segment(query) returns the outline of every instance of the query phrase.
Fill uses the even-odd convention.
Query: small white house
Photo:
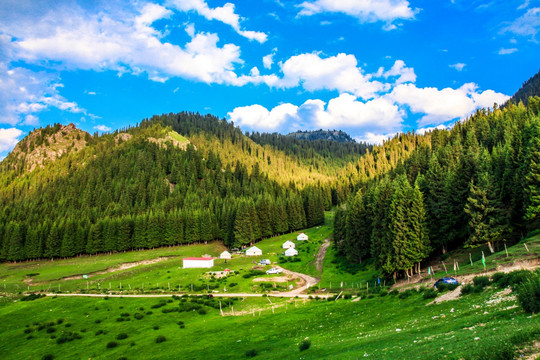
[[[288,240],[284,243],[283,242],[282,248],[285,249],[293,248],[293,249],[295,248],[295,244],[292,241]]]
[[[298,241],[306,241],[308,240],[308,236],[304,233],[302,233],[298,235],[297,238]]]
[[[232,258],[231,254],[227,251],[223,251],[220,255],[219,258],[222,259],[230,259]]]
[[[246,255],[249,256],[258,256],[262,255],[262,250],[255,246],[252,247],[246,250]]]
[[[210,268],[214,266],[214,258],[210,257],[189,257],[183,259],[183,268]]]
[[[292,248],[288,248],[285,252],[285,256],[289,256],[289,257],[298,255],[298,251],[296,249]]]

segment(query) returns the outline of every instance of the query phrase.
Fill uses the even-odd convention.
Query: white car
[[[282,270],[277,268],[273,268],[268,270],[267,269],[266,274],[278,274],[282,273]]]

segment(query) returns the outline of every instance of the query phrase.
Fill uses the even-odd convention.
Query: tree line
[[[374,151],[390,154],[397,141],[417,144],[408,157],[399,158],[394,167],[385,173],[357,172],[360,180],[354,192],[336,213],[335,226],[335,244],[339,252],[355,263],[372,258],[377,268],[386,274],[410,276],[419,270],[421,262],[433,255],[441,254],[455,248],[487,245],[491,251],[504,242],[514,243],[530,230],[539,228],[540,223],[540,97],[532,97],[526,105],[509,103],[502,109],[479,110],[467,120],[458,123],[450,130],[436,130],[423,136],[412,133],[400,135]],[[373,170],[380,166],[376,162],[370,165]]]

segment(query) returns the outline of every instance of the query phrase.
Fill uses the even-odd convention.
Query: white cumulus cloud
[[[216,20],[231,26],[238,34],[251,40],[255,40],[263,44],[267,39],[267,33],[248,30],[243,30],[240,25],[241,18],[235,11],[235,5],[231,3],[225,3],[222,7],[210,8],[204,0],[169,0],[168,5],[184,12],[194,11],[208,20]]]
[[[111,128],[105,125],[96,125],[98,126],[94,126],[94,130],[95,129],[102,132],[108,132],[112,130]]]
[[[279,82],[282,87],[293,87],[301,85],[307,90],[311,91],[325,89],[352,93],[359,97],[366,99],[374,97],[377,92],[383,90],[383,84],[377,81],[372,81],[370,76],[363,73],[362,69],[357,66],[357,60],[355,56],[341,53],[337,55],[325,58],[321,58],[318,54],[303,54],[291,57],[282,64],[283,79]]]
[[[511,54],[518,51],[518,49],[516,48],[501,48],[498,53],[500,55],[506,55]]]
[[[152,27],[153,23],[160,19],[167,19],[174,13],[165,7],[155,4],[147,4],[141,7],[130,8],[122,11],[114,9],[93,12],[75,5],[68,5],[45,12],[38,17],[26,20],[23,16],[16,21],[8,21],[0,25],[0,31],[11,37],[9,45],[14,57],[29,62],[42,64],[47,63],[58,67],[70,69],[105,70],[114,70],[120,73],[148,74],[149,79],[162,82],[173,76],[209,83],[234,83],[239,80],[234,71],[235,64],[241,64],[240,48],[233,44],[218,45],[219,37],[215,34],[193,32],[191,40],[182,46],[163,41],[163,34]]]
[[[400,129],[405,113],[396,105],[383,97],[365,102],[360,101],[353,95],[344,93],[326,103],[318,98],[305,101],[302,105],[298,106],[288,103],[279,105],[270,110],[258,104],[244,107],[239,107],[228,113],[229,119],[237,125],[249,127],[254,130],[275,131],[279,129],[294,130],[300,128],[332,128],[341,127],[375,131],[392,131]]]
[[[517,19],[511,24],[507,27],[503,29],[503,32],[510,32],[517,35],[528,37],[534,39],[540,30],[540,7],[536,7],[528,9],[526,13]]]
[[[11,151],[19,141],[19,137],[24,133],[22,131],[16,128],[0,128],[0,152]]]
[[[299,5],[301,9],[298,16],[308,16],[320,13],[330,12],[331,13],[342,13],[357,18],[360,22],[369,23],[380,21],[386,22],[384,30],[392,30],[397,27],[392,22],[399,19],[406,20],[414,19],[415,15],[419,10],[411,8],[409,2],[405,0],[317,0],[313,1],[306,1]]]
[[[505,102],[509,97],[503,94],[488,90],[481,93],[477,92],[477,85],[473,83],[467,83],[457,89],[445,88],[441,90],[432,87],[420,88],[413,84],[400,84],[394,88],[388,97],[398,104],[408,106],[412,112],[416,113],[425,114],[419,122],[420,126],[430,125],[468,116],[478,108],[491,106],[495,103],[501,104]]]

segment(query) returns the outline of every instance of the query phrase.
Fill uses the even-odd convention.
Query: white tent
[[[183,268],[210,268],[214,266],[214,258],[202,257],[199,258],[195,257],[189,257],[183,259]]]
[[[262,255],[262,250],[255,246],[252,247],[246,250],[246,255],[249,256],[258,256]]]
[[[298,241],[304,241],[308,240],[308,236],[304,233],[302,233],[298,235],[297,238]]]
[[[295,248],[295,245],[292,241],[288,240],[284,243],[283,242],[282,248],[285,249],[291,248]]]
[[[290,248],[285,251],[285,256],[294,256],[298,255],[298,251],[297,250],[293,248]]]
[[[224,251],[220,254],[219,258],[222,259],[231,259],[232,256],[231,255],[228,251]]]

